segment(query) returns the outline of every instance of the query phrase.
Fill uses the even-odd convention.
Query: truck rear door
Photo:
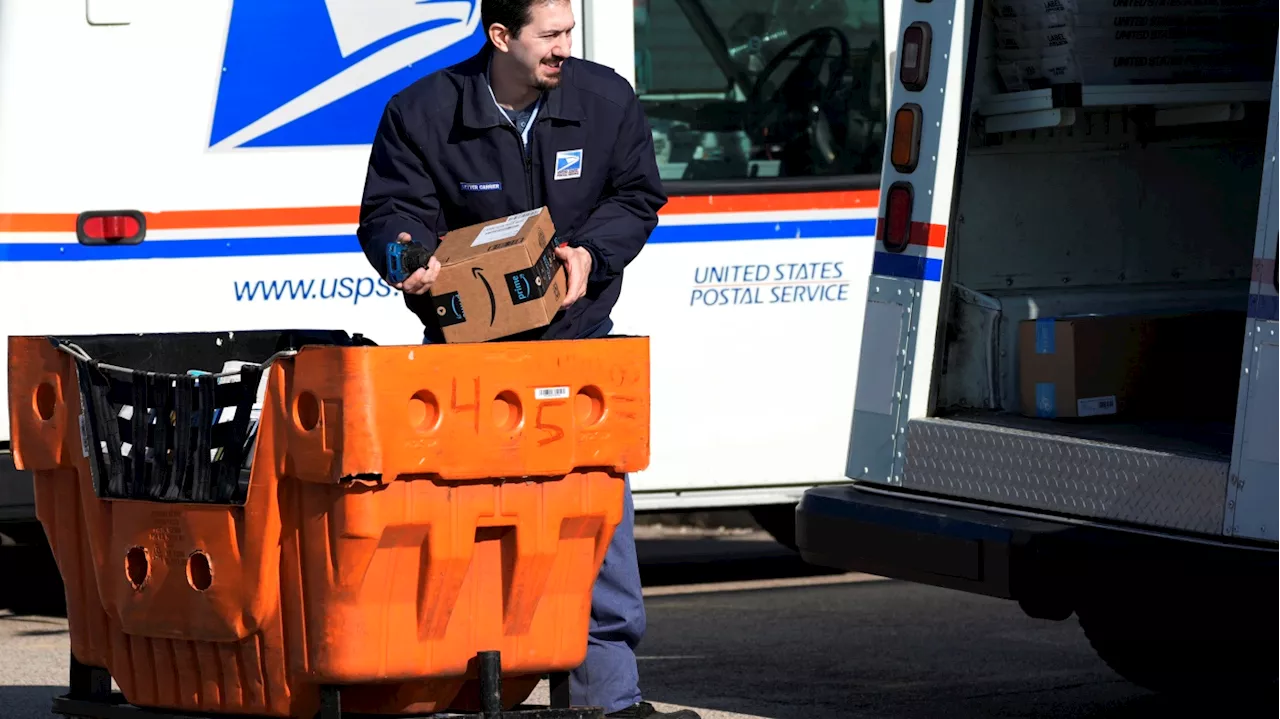
[[[1277,133],[1280,60],[1278,55],[1276,72],[1273,76],[1269,126],[1264,162],[1249,300],[1249,321],[1246,331],[1224,526],[1224,535],[1277,541],[1278,466],[1277,449],[1280,360],[1278,348],[1277,283],[1277,241],[1280,230],[1277,219]]]
[[[891,135],[885,146],[875,253],[868,291],[847,474],[853,478],[900,485],[908,420],[929,416],[937,330],[945,289],[947,243],[968,127],[970,49],[976,24],[974,0],[909,1],[902,3],[898,35],[885,37],[887,45],[896,51],[889,100]]]

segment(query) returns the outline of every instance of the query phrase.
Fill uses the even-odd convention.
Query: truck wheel
[[[1199,699],[1229,693],[1276,692],[1275,631],[1250,632],[1246,619],[1223,621],[1227,615],[1210,606],[1194,606],[1192,602],[1180,603],[1181,611],[1169,605],[1161,606],[1161,598],[1148,598],[1144,601],[1126,600],[1078,607],[1077,616],[1085,635],[1099,658],[1124,679],[1153,692]],[[1268,626],[1275,628],[1273,617]]]
[[[778,543],[792,551],[797,551],[795,519],[796,515],[796,505],[792,504],[785,505],[771,505],[752,507],[750,511],[752,518],[760,527],[774,538]]]

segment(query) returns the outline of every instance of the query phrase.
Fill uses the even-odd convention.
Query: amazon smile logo
[[[492,327],[496,318],[496,298],[492,288],[488,280],[484,277],[482,269],[478,267],[472,267],[473,276],[479,279],[483,284],[488,295],[490,306],[490,326]]]
[[[474,55],[484,44],[478,0],[274,0],[240,0],[232,4],[209,143],[212,149],[353,145],[370,144],[386,102],[394,94],[421,77]]]

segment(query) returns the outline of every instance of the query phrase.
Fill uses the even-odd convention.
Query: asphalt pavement
[[[872,577],[815,570],[760,534],[749,532],[696,533],[647,528],[638,540],[647,595],[648,633],[639,653],[643,692],[659,706],[697,708],[705,719],[872,719],[1015,717],[1141,719],[1193,716],[1234,717],[1277,716],[1277,706],[1233,706],[1228,696],[1207,707],[1188,706],[1149,693],[1115,676],[1093,653],[1074,621],[1052,622],[1029,619],[1011,603]],[[68,658],[66,619],[55,616],[13,615],[0,609],[0,717],[7,719],[46,719],[51,698],[65,690]],[[533,698],[546,702],[545,686]]]

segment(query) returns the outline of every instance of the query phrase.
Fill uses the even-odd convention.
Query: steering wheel
[[[830,122],[825,113],[836,109],[829,106],[850,63],[850,44],[844,33],[836,27],[822,25],[799,36],[777,53],[760,72],[746,99],[748,117],[752,118],[752,133],[760,142],[806,136],[810,139],[809,161],[819,165],[831,165],[838,153],[832,146]],[[764,98],[766,85],[773,74],[801,48],[811,43],[811,47],[799,58],[796,68],[781,81],[775,91]],[[823,66],[832,62],[825,84],[821,81]],[[835,59],[829,53],[833,43],[838,46]]]

